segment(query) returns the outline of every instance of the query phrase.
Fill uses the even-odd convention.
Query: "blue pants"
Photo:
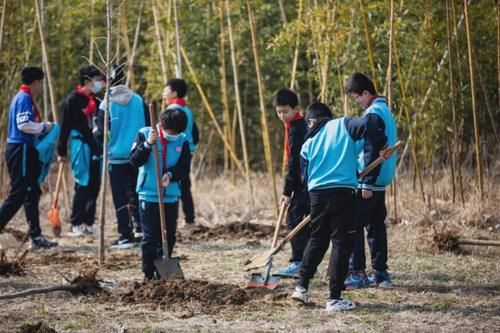
[[[361,196],[361,191],[358,191],[356,199],[356,222],[357,230],[354,241],[353,251],[350,258],[349,267],[351,271],[361,271],[366,269],[366,264],[364,236],[365,227],[367,231],[367,236],[371,257],[372,270],[373,269],[382,273],[388,269],[387,263],[388,257],[387,234],[385,220],[387,213],[385,202],[385,191],[373,191],[373,196],[369,199],[363,199]]]
[[[39,200],[41,192],[38,182],[38,178],[40,174],[41,164],[38,158],[38,152],[35,148],[25,144],[18,144],[8,143],[6,147],[5,156],[8,170],[11,182],[11,188],[9,194],[0,208],[0,232],[10,220],[17,212],[21,206],[24,206],[25,214],[29,227],[29,233],[31,238],[35,238],[41,234],[39,219]]]
[[[153,278],[156,270],[154,265],[154,261],[162,256],[163,254],[161,246],[162,242],[161,237],[161,232],[159,208],[159,204],[154,202],[140,201],[140,206],[139,210],[140,214],[140,220],[143,236],[141,244],[142,256],[142,270],[144,273],[146,278]],[[169,256],[171,256],[176,240],[176,235],[178,212],[178,202],[173,203],[164,203],[167,232],[167,236]]]
[[[132,227],[139,233],[141,230],[139,220],[138,197],[135,190],[137,182],[137,178],[138,170],[129,163],[124,164],[109,164],[109,171],[112,194],[118,226],[118,233],[124,238],[132,239]]]

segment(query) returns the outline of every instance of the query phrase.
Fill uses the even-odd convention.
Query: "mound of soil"
[[[205,313],[210,313],[216,311],[222,307],[227,307],[232,308],[244,305],[254,299],[262,298],[273,292],[266,290],[246,290],[236,285],[227,284],[211,283],[207,281],[197,280],[172,279],[170,280],[147,281],[140,283],[136,281],[130,291],[117,296],[117,300],[127,303],[142,304],[149,304],[166,308],[178,308],[182,309],[191,308],[195,306],[198,311]]]
[[[33,324],[23,324],[20,329],[20,333],[57,333],[57,331],[49,326],[48,324],[42,321],[41,321],[37,323],[32,325]]]
[[[10,227],[6,227],[4,230],[4,232],[12,234],[15,238],[16,240],[21,241],[28,239],[28,235],[24,232]]]
[[[246,223],[236,222],[234,223],[217,225],[211,228],[201,225],[197,225],[184,235],[181,237],[183,239],[194,241],[211,241],[221,239],[225,240],[250,239],[271,239],[274,233],[274,226],[251,223]],[[284,236],[287,232],[286,228],[281,228],[280,235]]]
[[[434,229],[434,233],[432,237],[433,245],[434,248],[439,251],[445,251],[458,252],[460,251],[459,242],[459,234],[458,230],[445,226],[438,231],[435,227]]]

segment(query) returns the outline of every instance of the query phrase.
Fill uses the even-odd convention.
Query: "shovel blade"
[[[154,264],[161,278],[166,278],[164,279],[173,278],[177,278],[184,279],[184,275],[180,265],[180,258],[170,258],[164,257],[159,259],[155,260]]]
[[[272,290],[276,289],[278,286],[281,278],[273,276],[269,276],[266,281],[263,275],[261,274],[253,273],[255,274],[252,274],[249,281],[247,282],[246,289],[261,288],[266,288]]]
[[[251,259],[245,264],[245,271],[247,271],[258,268],[263,267],[268,265],[272,257],[272,251],[267,251],[262,253],[255,256]]]

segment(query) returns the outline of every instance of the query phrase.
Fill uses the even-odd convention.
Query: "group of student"
[[[186,225],[194,224],[194,209],[189,177],[192,154],[196,151],[199,137],[193,114],[186,102],[187,85],[183,79],[173,79],[167,82],[162,94],[166,109],[161,112],[158,124],[150,124],[149,114],[142,97],[127,86],[123,69],[114,65],[106,79],[95,66],[87,65],[79,69],[79,84],[63,102],[61,126],[42,120],[32,97],[42,90],[44,74],[39,67],[25,67],[21,73],[22,86],[10,105],[7,143],[5,157],[11,181],[11,189],[0,209],[0,232],[23,204],[29,228],[32,249],[46,249],[58,245],[41,234],[38,205],[41,192],[40,185],[50,166],[51,158],[43,160],[41,156],[54,156],[49,152],[41,153],[41,146],[50,147],[45,141],[52,139],[59,163],[70,163],[75,185],[68,236],[95,235],[96,200],[100,189],[104,128],[108,126],[108,168],[118,227],[119,238],[112,244],[113,248],[131,248],[140,240],[142,253],[142,270],[146,279],[158,279],[159,275],[153,261],[162,255],[158,196],[155,172],[154,144],[158,149],[166,219],[169,256],[175,247],[179,197],[182,201]],[[300,112],[298,95],[293,90],[281,89],[274,95],[273,104],[280,119],[284,124],[288,171],[284,183],[282,203],[288,205],[287,226],[292,230],[307,215],[311,216],[310,225],[299,232],[291,242],[292,253],[289,266],[278,271],[277,275],[299,278],[292,296],[294,300],[307,303],[309,282],[314,276],[331,242],[329,297],[325,308],[330,311],[349,310],[356,308],[354,303],[341,297],[341,291],[373,285],[386,286],[391,284],[387,263],[387,248],[385,190],[394,177],[396,156],[387,156],[386,147],[394,145],[397,140],[396,124],[384,97],[378,95],[371,80],[362,73],[354,73],[346,84],[346,92],[365,111],[361,118],[343,117],[334,119],[332,112],[326,104],[315,102],[308,106],[304,117]],[[96,96],[104,86],[104,79],[110,80],[108,119],[105,119],[105,99],[98,104]],[[373,274],[366,275],[364,240],[365,227],[370,249]],[[357,173],[381,156],[386,160],[360,180]]]
[[[142,97],[127,86],[123,68],[113,65],[107,78],[93,65],[84,65],[79,70],[79,84],[65,99],[62,105],[62,119],[60,125],[42,120],[33,98],[42,89],[44,74],[41,68],[29,66],[22,69],[21,74],[22,85],[10,104],[8,132],[5,158],[11,182],[10,192],[0,208],[0,233],[23,204],[29,228],[32,249],[49,249],[59,245],[41,234],[39,215],[40,184],[44,181],[56,150],[58,163],[70,163],[75,184],[68,236],[74,237],[97,234],[94,225],[96,210],[96,201],[100,190],[104,129],[108,126],[107,152],[109,161],[108,169],[118,228],[119,237],[110,247],[118,249],[132,248],[140,241],[143,260],[143,271],[147,280],[158,277],[154,267],[154,261],[161,253],[158,199],[154,170],[154,157],[151,151],[154,144],[158,144],[160,161],[163,174],[164,203],[168,221],[169,253],[175,244],[175,232],[178,215],[178,199],[182,200],[186,225],[195,224],[194,205],[191,192],[189,174],[192,154],[196,151],[198,140],[198,131],[193,115],[186,102],[187,84],[183,79],[172,79],[167,82],[162,93],[165,109],[161,114],[159,123],[150,127],[149,113]],[[110,80],[108,119],[105,119],[105,99],[98,103],[97,96],[104,86],[104,79]]]
[[[279,276],[299,278],[299,282],[292,295],[292,299],[304,303],[309,302],[308,291],[309,285],[331,242],[332,246],[329,268],[329,296],[325,306],[327,311],[353,310],[355,303],[341,297],[342,291],[375,285],[386,287],[392,284],[387,264],[388,251],[387,247],[385,189],[392,181],[395,173],[396,155],[390,156],[386,148],[395,144],[397,140],[396,123],[384,97],[378,95],[372,81],[362,73],[354,73],[346,84],[346,93],[364,110],[363,117],[355,118],[346,116],[334,119],[331,110],[323,103],[315,102],[308,106],[304,116],[300,114],[299,99],[294,90],[280,89],[274,97],[273,104],[279,117],[285,126],[285,144],[288,161],[288,168],[281,201],[288,205],[287,225],[290,230],[296,227],[305,216],[310,214],[311,219],[310,226],[301,230],[291,242],[292,253],[289,266],[277,272]],[[364,231],[366,227],[373,272],[367,276],[364,242]],[[359,180],[357,174],[380,156],[385,159],[381,164]]]

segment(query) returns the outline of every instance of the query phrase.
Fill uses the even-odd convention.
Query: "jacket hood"
[[[132,97],[133,95],[133,91],[129,89],[126,85],[117,85],[119,86],[112,87],[111,90],[110,101],[123,105],[127,105]]]

